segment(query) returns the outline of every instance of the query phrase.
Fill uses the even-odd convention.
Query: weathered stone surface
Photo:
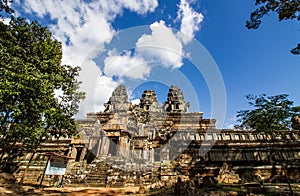
[[[251,171],[248,170],[244,172],[241,175],[241,182],[242,184],[249,183],[260,183],[258,184],[262,183],[258,176],[254,175]]]
[[[300,130],[300,116],[294,116],[292,119],[292,128],[296,130]]]
[[[12,175],[7,173],[0,173],[0,186],[11,184],[14,184],[16,182],[16,178]]]
[[[256,182],[252,183],[245,183],[244,185],[249,192],[251,193],[258,194],[262,192],[262,188],[260,183],[255,183]]]
[[[144,111],[161,112],[161,109],[157,100],[157,97],[155,91],[151,90],[145,90],[142,95],[142,98],[140,100],[139,108],[143,109]]]
[[[130,106],[130,105],[128,101],[128,96],[126,88],[124,85],[120,85],[113,91],[112,95],[107,103],[104,104],[105,108],[104,112],[111,112],[121,110],[128,110]]]
[[[171,86],[169,90],[168,97],[168,99],[165,103],[163,107],[167,112],[188,112],[188,109],[190,105],[188,102],[185,102],[183,93],[182,92],[180,88],[176,86]]]
[[[219,175],[218,174],[217,179],[218,183],[226,183],[230,184],[239,183],[240,179],[238,174],[234,174],[236,173],[230,169],[229,165],[225,162],[224,162],[222,167],[220,168]]]

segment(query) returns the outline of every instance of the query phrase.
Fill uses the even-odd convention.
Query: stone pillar
[[[131,157],[131,140],[128,139],[127,145],[126,150],[127,148],[127,157]]]
[[[161,159],[162,161],[166,161],[169,160],[169,150],[168,145],[164,145],[161,149]]]
[[[100,137],[92,137],[89,139],[88,150],[91,151],[95,156],[99,156],[100,147],[101,141]]]
[[[124,151],[124,156],[127,157],[128,157],[129,148],[130,148],[128,144],[129,144],[128,138],[126,138],[128,137],[124,138],[124,149],[123,153]]]
[[[100,157],[101,155],[101,146],[103,139],[103,137],[100,137],[97,144],[97,148],[96,157]]]
[[[149,160],[149,151],[147,147],[143,149],[143,159],[148,160]]]
[[[154,162],[154,150],[155,149],[151,148],[149,150],[149,161]]]
[[[126,150],[125,146],[126,142],[126,138],[122,137],[120,137],[119,140],[119,153],[118,151],[120,157],[121,156],[125,156],[125,148]]]
[[[77,150],[75,146],[75,145],[72,146],[71,155],[70,156],[74,159],[75,159],[77,154]]]
[[[86,147],[83,147],[82,150],[80,158],[80,161],[83,161],[87,153],[87,151]]]
[[[110,140],[108,137],[103,137],[102,141],[101,146],[100,154],[104,156],[107,156],[109,148],[109,144]]]
[[[104,154],[105,138],[104,136],[102,139],[102,141],[100,145],[100,156],[103,156]]]
[[[169,156],[170,154],[169,150],[170,152],[169,145],[171,144],[168,144],[165,149],[166,153],[165,151],[166,155],[166,160],[169,161],[170,160]]]

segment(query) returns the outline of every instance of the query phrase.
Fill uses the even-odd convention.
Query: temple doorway
[[[119,139],[118,137],[111,137],[110,140],[110,142],[108,154],[110,154],[112,156],[117,156],[118,152],[117,154],[118,147]]]

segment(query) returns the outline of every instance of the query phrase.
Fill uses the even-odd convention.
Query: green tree
[[[78,91],[80,83],[77,79],[79,72],[79,67],[73,67],[66,65],[61,65],[62,53],[61,43],[54,39],[50,31],[36,22],[29,23],[24,19],[13,17],[8,25],[0,22],[0,170],[8,170],[12,162],[24,153],[36,149],[40,143],[52,138],[67,137],[76,133],[76,126],[74,116],[78,110],[79,101],[84,98],[84,93]]]
[[[263,94],[259,96],[251,95],[247,95],[246,97],[250,106],[255,108],[251,110],[244,110],[238,111],[238,121],[241,122],[241,126],[245,128],[252,129],[256,131],[265,133],[267,136],[265,142],[271,146],[273,150],[273,156],[271,152],[271,163],[274,168],[274,164],[279,164],[283,167],[284,174],[287,180],[289,189],[292,196],[293,192],[290,182],[286,169],[286,161],[295,162],[291,160],[286,160],[279,157],[283,157],[278,146],[275,145],[277,140],[277,136],[281,136],[282,130],[287,130],[291,128],[291,118],[294,116],[299,115],[299,107],[293,107],[293,102],[288,99],[288,95],[284,94],[272,96],[266,96],[266,94]],[[284,140],[286,137],[280,137]]]
[[[10,14],[14,12],[12,8],[11,8],[9,4],[13,1],[11,0],[0,0],[0,17],[2,17],[2,16],[1,12],[5,12],[6,14]]]
[[[237,117],[239,122],[241,122],[241,126],[245,128],[249,128],[258,131],[266,132],[290,129],[291,125],[291,117],[296,114],[292,101],[288,100],[288,95],[284,94],[273,96],[267,96],[263,94],[259,96],[251,95],[247,95],[246,97],[250,106],[255,108],[252,110],[244,110],[238,111]]]
[[[267,15],[272,12],[276,13],[279,21],[286,20],[296,20],[300,21],[300,1],[298,0],[255,0],[255,5],[259,7],[255,10],[255,11],[251,13],[250,18],[246,23],[246,27],[250,29],[255,29],[259,28],[260,25],[264,16]],[[300,53],[300,45],[299,43],[296,47],[291,50],[291,53],[299,55]]]

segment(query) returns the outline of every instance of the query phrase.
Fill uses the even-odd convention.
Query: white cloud
[[[46,9],[47,8],[43,6],[40,0],[35,0],[37,1],[25,1],[23,7],[24,5],[24,10],[28,13],[32,13],[32,12],[36,14],[38,15],[36,16],[42,17],[47,13]],[[20,3],[19,1],[16,3]]]
[[[98,52],[103,49],[103,44],[109,42],[113,36],[114,32],[111,26],[109,19],[113,18],[118,13],[111,12],[110,9],[115,9],[115,7],[103,7],[100,1],[85,3],[79,0],[68,0],[64,1],[48,0],[47,1],[41,0],[32,1],[28,0],[24,3],[24,10],[30,13],[35,13],[42,18],[49,14],[51,19],[57,22],[49,27],[55,37],[63,43],[63,63],[73,65],[77,65],[83,61],[89,54],[90,50],[94,48],[97,44]]]
[[[103,111],[104,109],[104,103],[108,102],[109,99],[113,91],[118,85],[118,83],[114,81],[113,80],[111,77],[104,76],[102,75],[103,76],[98,76],[98,79],[93,92],[94,92],[94,99],[93,101],[89,106],[93,104],[94,107],[92,108],[87,108],[90,110],[86,110],[90,112],[93,111]]]
[[[96,103],[102,106],[108,99],[116,85],[112,78],[103,75],[100,69],[93,60],[96,54],[104,50],[104,44],[110,42],[115,32],[111,24],[118,15],[122,14],[122,9],[128,9],[139,14],[145,14],[148,12],[153,12],[158,5],[157,0],[94,0],[90,1],[76,0],[66,0],[62,1],[54,0],[28,0],[20,1],[16,0],[16,3],[20,5],[26,13],[33,14],[42,19],[49,18],[53,21],[49,27],[55,38],[62,42],[63,52],[63,56],[62,63],[82,67],[79,79],[83,82],[81,88],[82,91],[86,92],[86,99],[81,103],[79,117],[88,112],[95,111],[94,105]],[[118,67],[108,66],[106,71],[111,72],[124,69],[122,72],[132,74],[128,72],[131,68],[128,63],[134,63],[143,65],[137,69],[138,76],[128,75],[132,77],[143,78],[148,74],[147,68],[141,60],[136,58],[132,60],[126,56],[121,58],[128,61],[124,67]],[[118,74],[122,74],[121,70]],[[98,80],[98,86],[96,84]]]
[[[124,7],[136,12],[140,14],[144,14],[149,11],[152,12],[153,12],[158,5],[158,4],[157,0],[124,0],[119,0],[119,1]]]
[[[234,129],[235,125],[237,125],[238,124],[237,119],[237,118],[238,117],[235,116],[227,118],[223,128],[228,129]]]
[[[94,111],[94,104],[97,100],[94,100],[94,95],[96,88],[97,80],[99,80],[101,70],[100,69],[93,60],[86,60],[81,67],[81,72],[79,78],[80,81],[82,81],[81,88],[85,93],[86,91],[86,96],[85,100],[81,102],[80,106],[80,110],[78,116],[82,117],[86,114],[85,113]],[[102,96],[103,95],[99,96],[102,97]]]
[[[140,37],[136,44],[136,50],[138,54],[149,60],[157,60],[161,62],[163,66],[168,67],[174,68],[178,68],[182,66],[183,48],[181,43],[172,31],[172,29],[166,26],[164,21],[154,22],[154,23],[150,25],[151,35],[147,35],[145,34]]]
[[[140,99],[133,99],[135,100],[131,100],[131,103],[134,105],[139,105],[140,103]]]
[[[0,18],[0,21],[7,25],[8,25],[11,19],[9,18]]]
[[[104,69],[104,73],[109,76],[112,76],[127,77],[131,79],[145,79],[150,73],[150,68],[144,60],[144,59],[138,56],[130,57],[130,52],[126,52],[126,53],[122,55],[118,55],[113,51],[109,51],[108,56],[104,61],[104,65],[105,65]]]
[[[80,0],[66,0],[62,1],[54,0],[28,0],[20,1],[16,0],[15,3],[21,5],[26,12],[47,20],[53,20],[49,27],[55,38],[62,42],[63,50],[63,63],[82,67],[82,71],[79,79],[83,82],[81,90],[86,92],[86,99],[81,103],[79,116],[83,117],[86,112],[98,111],[99,109],[103,109],[103,103],[107,102],[112,92],[117,85],[111,76],[127,77],[131,79],[146,79],[151,71],[151,62],[158,61],[166,68],[178,68],[182,66],[182,58],[184,57],[183,44],[189,43],[199,29],[203,18],[202,14],[193,10],[187,0],[181,0],[180,5],[178,7],[177,18],[181,23],[180,32],[175,35],[170,27],[166,26],[164,21],[155,22],[150,25],[151,30],[151,34],[147,35],[145,34],[137,41],[135,55],[130,55],[130,53],[118,54],[114,51],[110,51],[104,62],[104,68],[102,71],[93,59],[95,55],[104,51],[105,44],[110,42],[116,31],[112,28],[112,23],[118,15],[122,15],[123,10],[126,9],[144,15],[150,12],[154,12],[158,4],[158,0],[92,0],[88,1]]]
[[[131,55],[130,51],[127,51],[123,54],[117,54],[116,50],[109,51],[107,56],[104,61],[104,70],[105,75],[110,76],[118,76],[121,78],[126,77],[130,79],[145,79],[150,73],[152,68],[151,65],[156,65],[152,62],[159,62],[159,65],[168,68],[178,68],[182,66],[183,51],[183,47],[181,42],[176,36],[173,32],[172,29],[166,26],[164,21],[154,22],[151,26],[150,24],[151,34],[143,34],[137,41],[134,55]]]
[[[185,45],[186,44],[189,42],[194,38],[196,30],[197,31],[199,31],[201,22],[203,21],[204,17],[202,14],[195,11],[193,9],[190,5],[190,3],[186,0],[181,0],[179,5],[179,9],[177,13],[177,20],[181,20],[180,31],[178,34],[178,36],[182,41]]]

